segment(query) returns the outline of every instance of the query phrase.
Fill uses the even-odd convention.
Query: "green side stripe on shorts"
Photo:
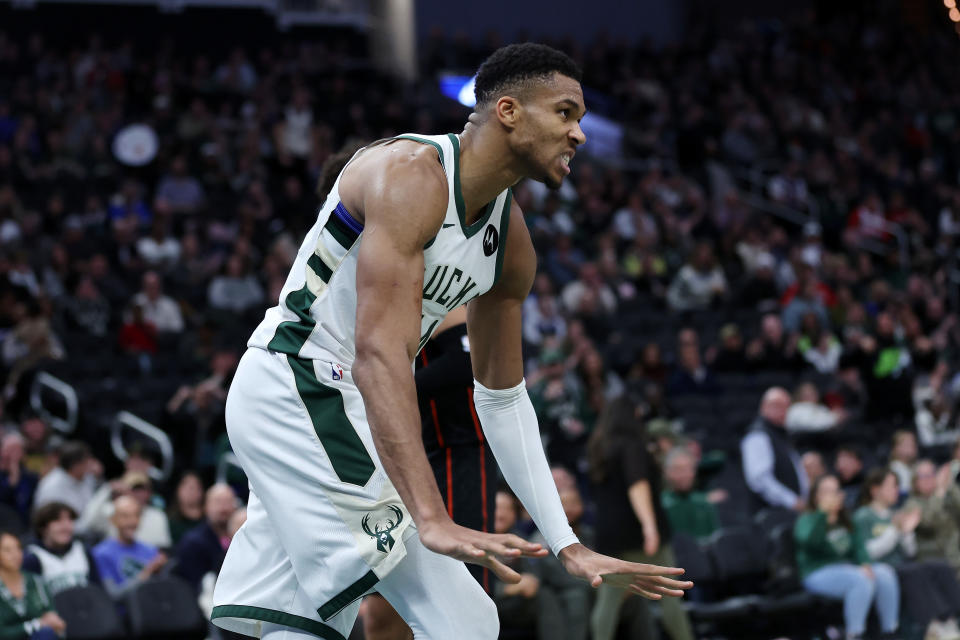
[[[356,431],[345,413],[343,398],[339,390],[322,384],[317,378],[311,360],[288,355],[287,359],[293,371],[298,392],[309,414],[315,430],[339,479],[344,482],[360,486],[364,486],[373,474],[375,466]]]
[[[355,582],[342,591],[329,601],[318,609],[318,613],[322,619],[326,621],[340,612],[351,603],[365,594],[379,580],[375,573],[371,570]]]
[[[334,629],[320,622],[304,617],[276,610],[259,607],[243,605],[220,605],[213,608],[211,615],[211,620],[219,618],[235,618],[257,620],[287,626],[311,633],[327,640],[347,640],[344,636]]]

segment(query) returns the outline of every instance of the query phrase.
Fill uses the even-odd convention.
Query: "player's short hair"
[[[522,91],[532,81],[547,81],[555,72],[580,82],[583,73],[574,61],[564,53],[549,46],[536,43],[522,43],[509,45],[498,49],[485,60],[479,68],[475,82],[475,94],[478,108],[482,108],[502,95]]]

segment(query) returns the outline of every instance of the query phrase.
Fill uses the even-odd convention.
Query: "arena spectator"
[[[809,507],[797,520],[794,531],[798,570],[805,589],[819,595],[844,599],[844,621],[847,638],[863,638],[871,605],[875,606],[884,633],[893,634],[899,627],[900,588],[896,573],[888,564],[872,562],[862,540],[856,533],[849,516],[843,506],[844,497],[836,477],[827,475],[820,478],[811,489]]]
[[[921,518],[916,530],[918,560],[930,560],[945,559],[960,577],[960,488],[952,481],[949,465],[938,470],[930,460],[920,460],[915,465],[911,496],[904,505],[906,509],[918,508],[921,512]]]
[[[754,495],[754,509],[757,510],[765,506],[802,510],[805,506],[810,484],[798,453],[788,439],[785,425],[787,412],[791,403],[789,394],[782,388],[774,387],[765,392],[761,402],[759,413],[740,445],[744,476],[748,486]]]
[[[520,581],[514,584],[503,582],[499,580],[495,581],[492,596],[502,621],[502,631],[507,632],[529,633],[536,628],[538,621],[537,595],[540,588],[540,581],[538,577],[527,570],[527,562],[520,558],[506,558],[506,563],[521,575]],[[496,505],[494,525],[494,533],[520,533],[517,529],[519,514],[519,506],[515,497],[507,491],[498,491],[496,495]]]
[[[711,244],[702,241],[696,247],[689,263],[682,268],[671,283],[667,292],[667,300],[671,309],[677,311],[704,310],[728,295],[728,286],[723,270],[716,262]]]
[[[200,182],[189,174],[186,158],[181,154],[172,159],[169,173],[161,179],[156,189],[156,197],[164,201],[173,213],[180,214],[190,214],[195,213],[202,207],[205,198],[203,188]],[[168,257],[172,257],[168,250],[164,252]]]
[[[39,541],[28,546],[23,565],[24,570],[41,576],[51,596],[68,589],[101,583],[96,563],[90,550],[84,542],[75,537],[75,522],[78,515],[65,503],[51,502],[36,510],[33,516],[33,529]]]
[[[113,598],[119,600],[127,593],[160,571],[167,563],[167,556],[151,545],[146,544],[136,539],[136,532],[140,523],[141,504],[134,498],[126,494],[115,499],[112,522],[117,531],[117,535],[102,542],[95,547],[92,553],[105,588]]]
[[[528,562],[528,570],[539,582],[537,593],[537,640],[587,640],[591,598],[591,591],[584,582],[573,577],[566,571],[557,557],[551,555],[539,561]],[[563,486],[558,482],[558,490],[565,514],[575,533],[583,543],[592,546],[592,531],[583,525],[584,505],[580,493],[573,482]],[[538,531],[529,540],[548,547],[547,542]],[[572,474],[567,474],[572,480]]]
[[[866,550],[872,562],[881,562],[893,566],[903,587],[903,603],[905,612],[926,630],[925,638],[947,638],[960,636],[955,617],[960,610],[960,585],[950,566],[940,561],[908,562],[916,553],[917,547],[915,531],[921,520],[921,511],[917,506],[896,512],[892,511],[899,500],[899,489],[896,475],[887,469],[872,469],[864,483],[860,508],[854,513],[853,520],[857,533],[864,542]]]
[[[169,223],[167,219],[158,217],[153,222],[150,235],[142,237],[136,243],[137,250],[144,262],[149,268],[157,270],[162,273],[166,273],[172,270],[180,258],[181,248],[179,241],[169,233]]]
[[[786,416],[786,428],[790,433],[823,431],[836,428],[841,425],[846,416],[842,409],[830,409],[821,403],[819,393],[816,386],[812,383],[806,382],[798,386],[794,393],[792,402]]]
[[[34,509],[51,502],[62,502],[68,505],[77,513],[81,513],[92,498],[103,472],[102,466],[97,459],[92,456],[88,444],[78,441],[67,441],[58,450],[59,464],[40,480],[34,499]]]
[[[237,509],[237,498],[232,488],[225,484],[216,484],[206,491],[204,506],[204,522],[187,532],[181,539],[175,553],[177,564],[175,571],[199,592],[204,575],[210,572],[218,573],[230,541],[229,524],[231,517]]]
[[[719,347],[708,356],[708,363],[712,371],[719,373],[730,372],[745,372],[750,368],[746,356],[743,337],[737,325],[732,323],[723,326],[719,333],[720,342]]]
[[[105,484],[99,488],[87,506],[77,524],[77,528],[81,533],[104,537],[117,537],[118,533],[112,519],[116,498],[122,495],[132,496],[140,505],[139,523],[134,535],[138,541],[161,549],[170,549],[173,545],[169,523],[163,510],[151,504],[153,493],[151,480],[146,472],[132,468],[128,463],[128,471],[119,479]]]
[[[28,521],[29,514],[39,482],[37,475],[26,469],[24,465],[24,439],[19,433],[14,432],[5,434],[0,441],[0,502],[16,510],[19,514],[23,523]]]
[[[172,542],[175,547],[188,531],[201,524],[204,516],[204,488],[201,478],[196,472],[188,471],[181,476],[167,514],[170,528]]]
[[[901,495],[905,495],[910,492],[914,478],[915,466],[918,456],[918,447],[916,437],[913,432],[905,430],[899,430],[893,433],[889,467],[897,476]]]
[[[561,298],[565,309],[570,313],[576,314],[584,311],[584,298],[590,296],[596,298],[596,307],[605,314],[611,314],[615,312],[617,307],[617,299],[610,287],[605,284],[601,278],[600,271],[595,263],[587,262],[580,265],[578,278],[564,287],[561,294]]]
[[[783,371],[796,369],[797,364],[795,349],[795,344],[791,344],[784,333],[783,325],[779,317],[773,313],[762,316],[760,336],[748,345],[747,356],[753,366],[753,369],[758,371],[771,370]]]
[[[184,328],[184,321],[178,304],[171,298],[163,293],[160,275],[153,271],[149,271],[144,274],[142,281],[142,290],[133,297],[132,304],[142,309],[144,320],[155,328],[159,332],[180,333]]]
[[[264,300],[264,291],[258,280],[250,271],[243,257],[235,254],[227,259],[223,273],[212,280],[208,292],[208,304],[210,308],[222,311],[241,313],[253,307],[261,304]]]
[[[706,493],[695,490],[696,468],[694,457],[688,450],[682,447],[675,447],[667,454],[664,464],[664,475],[666,486],[661,495],[661,503],[667,516],[673,533],[685,533],[700,539],[705,539],[720,526],[715,506],[710,501]]]
[[[590,440],[588,451],[591,477],[597,506],[596,547],[599,552],[638,562],[673,565],[674,561],[670,538],[671,532],[669,522],[661,502],[662,473],[649,450],[647,434],[636,405],[628,396],[622,396],[608,403]],[[624,592],[608,585],[601,585],[591,617],[591,637],[595,640],[611,640],[615,637]],[[693,629],[679,600],[666,599],[661,602],[663,609],[663,624],[672,640],[693,639]],[[647,612],[646,621],[649,633],[653,633],[653,618]]]
[[[860,497],[861,489],[864,479],[864,465],[862,455],[855,445],[845,444],[838,447],[835,455],[833,471],[840,483],[841,487],[845,494],[845,507],[852,512],[856,507]]]
[[[702,361],[699,338],[696,331],[691,328],[680,329],[677,338],[678,360],[676,366],[667,383],[667,393],[673,395],[696,394],[714,394],[718,392],[719,388],[710,369]]]
[[[827,469],[822,455],[816,451],[808,451],[801,456],[801,463],[808,481],[812,485],[819,478],[827,474]]]
[[[10,532],[0,530],[0,636],[11,638],[25,638],[29,640],[55,640],[65,634],[66,624],[54,609],[51,597],[39,576],[22,571],[23,551],[19,538]]]
[[[543,378],[530,389],[530,397],[538,418],[541,430],[544,435],[548,456],[552,463],[562,465],[568,468],[577,469],[591,426],[588,415],[589,407],[583,386],[577,377],[567,370],[563,353],[558,349],[544,350],[540,358]]]

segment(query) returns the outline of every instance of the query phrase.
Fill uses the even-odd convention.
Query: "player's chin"
[[[562,186],[563,180],[565,176],[553,171],[548,171],[543,176],[540,181],[544,183],[549,189],[558,189]]]

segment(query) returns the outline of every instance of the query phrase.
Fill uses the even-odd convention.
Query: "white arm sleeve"
[[[537,418],[523,381],[514,388],[495,390],[489,389],[474,380],[474,404],[486,438],[504,477],[540,530],[555,555],[564,548],[579,541],[568,523],[541,443]]]

